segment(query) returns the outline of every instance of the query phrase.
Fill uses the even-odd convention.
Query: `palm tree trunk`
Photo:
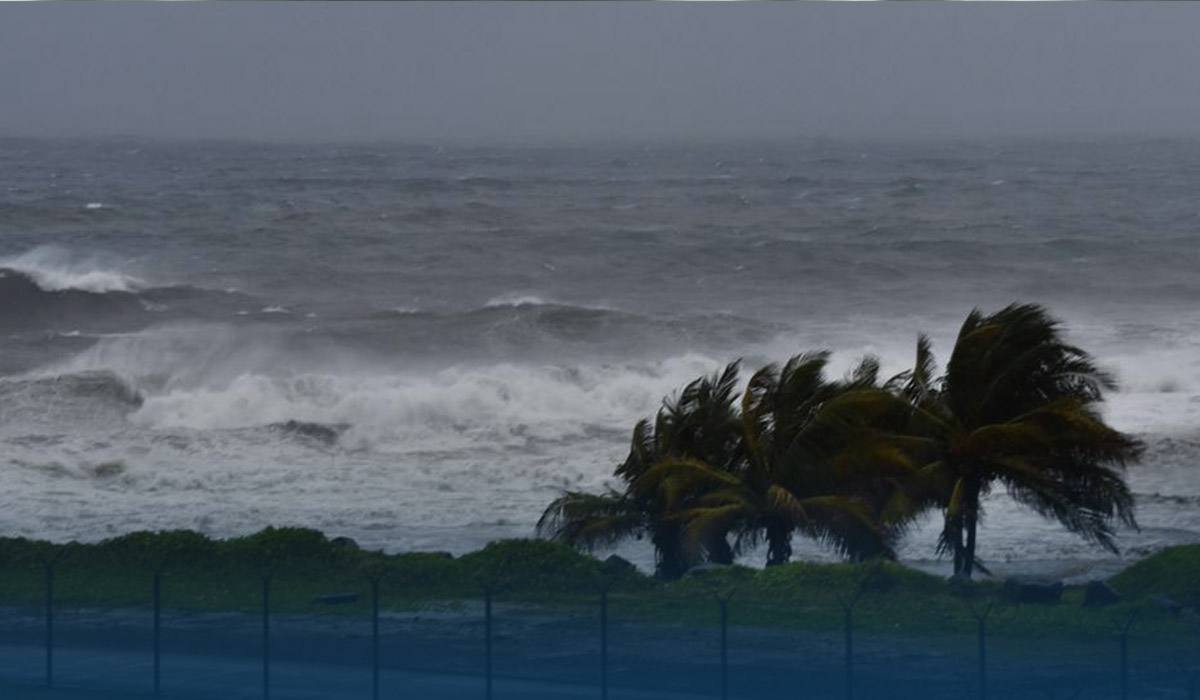
[[[680,528],[674,523],[659,523],[653,530],[651,534],[651,540],[656,552],[656,575],[660,578],[666,580],[680,579],[689,567],[683,549]]]
[[[708,552],[708,559],[713,563],[723,565],[728,565],[733,563],[734,559],[733,551],[725,537],[719,537],[714,540]]]
[[[953,569],[955,575],[967,573],[963,563],[964,559],[964,549],[963,534],[964,524],[962,515],[946,518],[945,530],[953,553],[953,558],[954,562]]]
[[[977,527],[980,513],[979,505],[982,487],[981,481],[974,477],[967,477],[963,484],[962,502],[956,515],[946,517],[943,533],[944,541],[948,543],[954,554],[954,574],[970,577],[974,571],[976,558]]]
[[[768,556],[766,565],[771,566],[785,564],[789,561],[792,554],[791,537],[791,529],[784,524],[771,522],[766,526],[766,536],[768,544]]]
[[[980,484],[973,479],[968,486],[968,498],[964,515],[964,520],[966,532],[966,540],[964,552],[964,565],[967,576],[971,576],[975,567],[976,555],[977,527],[979,515]]]
[[[965,571],[968,576],[972,575],[975,564],[976,538],[977,517],[974,513],[966,517],[966,543],[964,553],[964,561]]]

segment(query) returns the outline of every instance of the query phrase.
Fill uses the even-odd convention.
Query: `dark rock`
[[[951,594],[957,596],[967,595],[971,590],[973,583],[969,575],[963,572],[959,572],[951,576],[947,581],[947,586]]]
[[[717,564],[709,562],[697,565],[690,568],[686,573],[689,576],[703,576],[715,571],[719,571],[725,569],[728,565]]]
[[[606,558],[603,563],[603,569],[604,573],[614,576],[620,576],[631,572],[636,569],[635,565],[620,556],[613,554]]]
[[[1095,580],[1088,583],[1085,592],[1083,604],[1086,607],[1101,607],[1113,604],[1120,601],[1120,595],[1109,585],[1103,581]]]
[[[318,423],[290,420],[286,422],[274,424],[271,427],[281,432],[317,441],[327,445],[335,444],[344,428],[340,426],[332,426]]]
[[[1149,600],[1154,603],[1162,609],[1174,615],[1181,613],[1183,609],[1183,605],[1169,597],[1162,594],[1149,595]]]
[[[316,599],[316,603],[331,605],[353,603],[357,601],[359,597],[357,593],[340,593],[336,594],[331,594],[320,596]]]
[[[1031,603],[1055,605],[1059,603],[1064,587],[1061,581],[1045,578],[1030,576],[1014,576],[1007,579],[1004,584],[1005,593],[1011,601],[1018,603]]]
[[[93,475],[99,478],[107,478],[117,476],[125,472],[126,468],[124,462],[117,460],[100,463],[90,470]]]
[[[338,548],[357,551],[361,548],[354,539],[344,536],[339,536],[330,540],[330,544]]]

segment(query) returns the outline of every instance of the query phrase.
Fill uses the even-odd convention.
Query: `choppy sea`
[[[631,426],[689,380],[740,356],[750,368],[806,350],[832,349],[836,373],[871,353],[892,373],[910,364],[918,331],[930,333],[943,360],[962,319],[973,306],[992,311],[1014,300],[1044,303],[1121,384],[1105,408],[1109,421],[1147,441],[1145,460],[1129,470],[1142,528],[1120,533],[1121,557],[1112,557],[996,494],[987,499],[980,554],[998,570],[1036,570],[1084,578],[1170,544],[1200,539],[1200,142],[1048,140],[901,143],[817,141],[741,144],[631,144],[572,148],[361,145],[271,145],[250,143],[0,139],[0,534],[93,541],[137,529],[194,528],[222,537],[272,525],[305,525],[390,550],[469,551],[495,538],[529,536],[542,507],[563,489],[600,489],[625,454]],[[937,525],[933,517],[908,537],[901,555],[931,569]],[[651,552],[635,542],[620,551],[647,566]],[[799,555],[820,560],[832,554],[797,541]]]

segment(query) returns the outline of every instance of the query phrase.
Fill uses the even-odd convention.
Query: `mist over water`
[[[468,551],[494,538],[530,535],[541,508],[562,489],[599,489],[625,455],[631,426],[686,382],[741,356],[749,369],[806,350],[831,348],[839,373],[867,353],[879,355],[887,374],[909,366],[918,331],[929,332],[944,361],[960,321],[973,306],[991,311],[1015,300],[1044,303],[1122,384],[1106,408],[1112,423],[1147,440],[1147,458],[1130,472],[1143,529],[1118,538],[1128,556],[1200,537],[1200,315],[1199,310],[1200,142],[1034,141],[938,143],[801,142],[788,144],[534,148],[267,146],[254,144],[4,140],[0,153],[0,530],[16,535],[93,540],[137,529],[193,527],[220,536],[291,523],[351,536],[370,548]],[[988,502],[980,556],[996,566],[1084,573],[1119,561],[994,495]],[[932,558],[935,523],[914,531],[901,554],[913,561]],[[634,544],[625,553],[646,565],[650,552]],[[802,557],[831,556],[798,541]]]

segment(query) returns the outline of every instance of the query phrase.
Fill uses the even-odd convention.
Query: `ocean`
[[[1141,529],[1121,532],[1116,558],[994,493],[986,500],[979,555],[996,569],[1088,578],[1167,545],[1200,540],[1200,142],[1073,139],[931,142],[655,143],[581,146],[319,145],[121,140],[0,140],[0,535],[92,541],[140,529],[194,528],[218,537],[245,534],[271,524],[314,527],[376,549],[467,552],[497,538],[532,536],[541,509],[564,489],[601,489],[625,455],[633,423],[654,412],[666,394],[738,357],[749,370],[805,350],[832,349],[836,375],[867,354],[879,355],[887,375],[910,365],[918,332],[928,332],[944,361],[959,323],[974,306],[990,312],[1014,301],[1043,303],[1121,384],[1104,409],[1111,423],[1146,440],[1147,454],[1130,472]],[[938,522],[932,515],[904,541],[902,559],[933,571]],[[648,569],[653,558],[643,542],[618,550]],[[833,554],[798,539],[797,556],[829,560]]]

